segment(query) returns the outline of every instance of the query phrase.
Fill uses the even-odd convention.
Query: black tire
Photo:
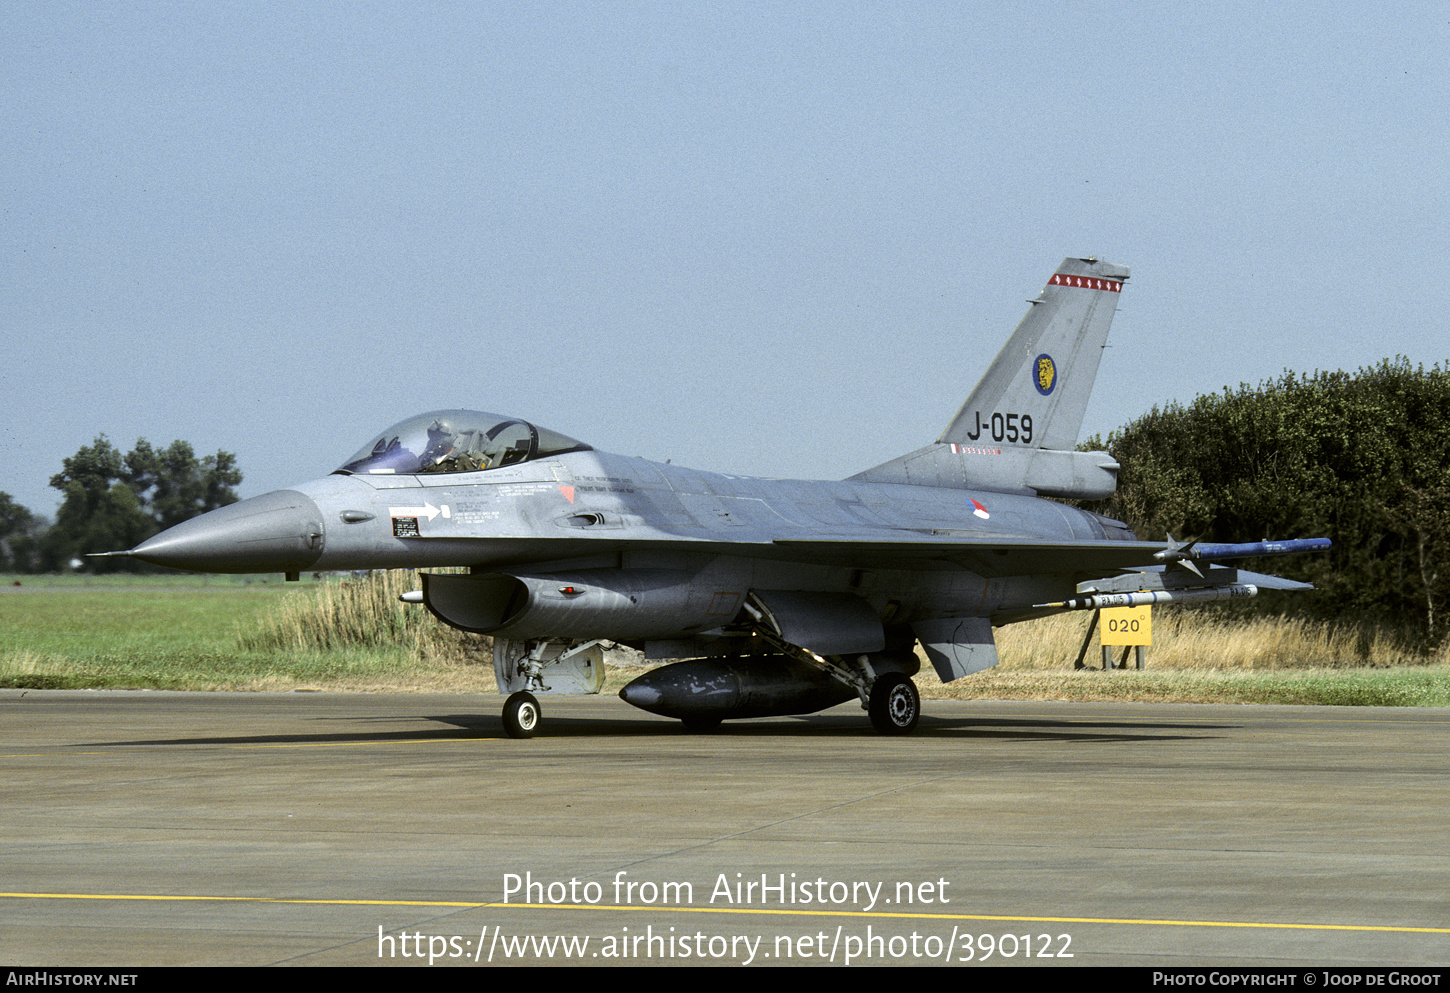
[[[522,691],[510,695],[504,705],[502,717],[506,732],[510,738],[522,739],[533,737],[541,723],[542,711],[536,698],[530,692]]]
[[[899,672],[888,672],[877,679],[872,686],[869,702],[869,715],[874,728],[880,733],[886,735],[903,735],[911,732],[916,726],[920,713],[920,697],[917,689],[910,678]]]
[[[722,722],[722,718],[706,716],[692,716],[681,719],[685,730],[691,733],[708,733],[717,730]]]

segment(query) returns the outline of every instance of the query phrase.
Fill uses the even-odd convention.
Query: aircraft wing
[[[1069,541],[1006,536],[926,535],[915,533],[898,537],[847,538],[835,537],[777,539],[773,544],[792,553],[790,557],[839,564],[869,565],[888,561],[900,563],[930,560],[951,562],[987,578],[1029,574],[1102,575],[1122,570],[1154,566],[1154,556],[1163,551],[1163,543],[1114,541]]]
[[[1074,575],[1082,577],[1081,590],[1099,592],[1214,588],[1240,584],[1283,590],[1313,590],[1311,584],[1219,565],[1221,559],[1280,556],[1327,549],[1332,542],[1326,538],[1244,543],[1188,544],[1133,541],[1063,541],[1007,536],[919,535],[862,539],[779,539],[774,544],[801,550],[814,559],[839,563],[887,560],[931,559],[952,562],[986,578],[1026,575]]]
[[[641,550],[695,550],[749,557],[865,568],[910,568],[932,562],[953,564],[986,578],[1041,574],[1076,577],[1084,580],[1121,574],[1166,573],[1183,577],[1182,585],[1211,586],[1223,581],[1217,576],[1206,578],[1195,568],[1178,560],[1175,543],[1111,540],[1065,540],[1016,536],[865,529],[844,533],[830,533],[752,541],[673,536],[618,538],[533,537],[476,539],[459,537],[413,538],[408,540],[469,546],[486,542],[488,564],[499,566]],[[1325,538],[1287,543],[1266,551],[1263,543],[1211,546],[1213,559],[1293,553],[1327,546]],[[1277,588],[1305,588],[1300,583]]]
[[[1037,573],[1089,576],[1151,566],[1165,547],[1161,542],[1095,541],[1068,541],[1001,535],[926,534],[916,531],[902,533],[874,530],[750,541],[674,536],[615,538],[534,537],[477,539],[461,536],[408,538],[433,545],[478,546],[487,550],[486,562],[493,565],[545,561],[627,551],[656,550],[708,551],[719,554],[867,568],[888,566],[906,568],[932,561],[956,564],[986,578]]]

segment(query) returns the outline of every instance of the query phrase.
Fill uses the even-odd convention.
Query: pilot
[[[483,467],[476,455],[458,449],[457,436],[451,423],[439,418],[428,429],[428,443],[420,460],[420,473],[438,473],[475,471]]]

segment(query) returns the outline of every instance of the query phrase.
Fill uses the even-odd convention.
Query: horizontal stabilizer
[[[1097,500],[1109,498],[1116,490],[1119,465],[1107,452],[1075,452],[937,443],[850,477],[852,481],[911,484],[937,487],[1034,494],[1071,499]]]
[[[1237,585],[1248,585],[1260,589],[1293,590],[1314,590],[1313,584],[1224,566],[1212,565],[1202,572],[1185,567],[1156,565],[1134,571],[1126,571],[1119,575],[1079,583],[1076,590],[1080,594],[1130,593],[1141,591],[1178,591],[1219,588]]]

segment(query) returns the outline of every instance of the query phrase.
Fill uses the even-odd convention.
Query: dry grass
[[[1090,622],[1088,613],[1065,614],[997,629],[1000,666],[945,686],[927,664],[916,679],[925,697],[966,698],[1331,704],[1338,705],[1443,706],[1450,702],[1450,642],[1427,656],[1385,629],[1282,618],[1229,619],[1187,609],[1155,610],[1146,670],[1101,670],[1101,652],[1095,637],[1084,660],[1085,670],[1072,669]]]
[[[490,652],[489,641],[440,624],[423,606],[399,602],[399,595],[420,588],[418,574],[403,570],[373,572],[366,576],[324,583],[288,595],[250,626],[238,626],[237,641],[245,651],[272,650],[288,652],[341,651],[356,649],[398,649],[423,661],[466,658]]]
[[[1185,608],[1169,607],[1153,611],[1153,643],[1148,652],[1148,667],[1153,670],[1242,670],[1327,669],[1438,664],[1450,664],[1450,641],[1428,657],[1385,628],[1351,625],[1339,625],[1293,618],[1223,618]],[[1073,612],[996,629],[1002,671],[1071,668],[1092,618],[1089,612]],[[1084,663],[1099,668],[1102,658],[1095,637]]]
[[[436,692],[495,693],[491,638],[462,632],[438,622],[422,605],[401,603],[399,595],[419,588],[422,582],[414,571],[394,570],[325,582],[290,593],[252,622],[237,625],[237,643],[244,652],[287,656],[289,661],[260,677],[248,678],[235,688],[263,691],[318,689],[346,692]]]
[[[423,662],[491,659],[488,639],[447,628],[420,606],[400,603],[400,594],[420,587],[417,574],[405,571],[377,572],[365,577],[325,583],[289,594],[255,621],[238,627],[238,644],[247,651],[322,652],[394,648]],[[1149,652],[1149,669],[1196,671],[1371,668],[1450,664],[1450,641],[1429,658],[1386,628],[1334,624],[1291,618],[1227,618],[1184,608],[1159,608],[1153,615],[1153,643]],[[1092,617],[1086,611],[1067,613],[996,629],[1001,672],[1071,670]],[[1096,636],[1086,656],[1087,666],[1101,666]]]

